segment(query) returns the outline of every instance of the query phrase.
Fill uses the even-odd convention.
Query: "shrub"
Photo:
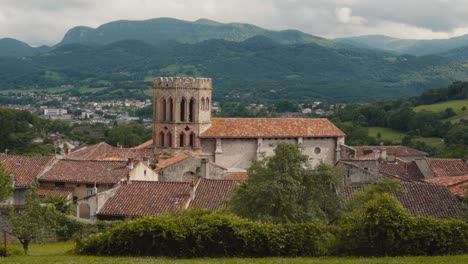
[[[361,210],[356,210],[351,213],[345,215],[339,224],[339,240],[338,252],[342,254],[351,255],[393,256],[398,255],[429,255],[452,254],[462,254],[468,252],[468,223],[456,219],[444,220],[421,217],[412,217],[401,205],[396,199],[388,194],[373,195],[374,199],[366,202]]]
[[[0,257],[6,257],[20,255],[24,255],[24,251],[18,248],[12,247],[8,247],[0,246]]]
[[[177,257],[213,257],[236,256],[318,256],[328,254],[335,238],[322,226],[314,224],[280,224],[253,222],[233,215],[219,212],[211,213],[204,211],[189,211],[178,215],[168,214],[158,217],[147,217],[129,221],[111,228],[106,232],[91,236],[77,241],[76,251],[82,254],[115,255],[162,256]]]

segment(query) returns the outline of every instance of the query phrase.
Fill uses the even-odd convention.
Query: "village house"
[[[26,193],[36,182],[37,177],[43,173],[54,161],[55,157],[51,156],[39,157],[34,157],[0,154],[0,166],[2,166],[12,178],[14,187],[13,195],[5,201],[0,201],[0,204],[7,205],[14,205],[18,206],[26,204]]]
[[[57,191],[68,191],[73,190],[73,201],[77,203],[77,217],[81,218],[90,219],[93,212],[91,207],[87,198],[107,191],[113,189],[126,182],[134,180],[149,181],[158,181],[158,175],[144,162],[139,162],[135,164],[133,160],[126,161],[107,161],[85,160],[71,160],[63,159],[57,161],[46,171],[39,177],[39,181],[41,188],[53,188]]]

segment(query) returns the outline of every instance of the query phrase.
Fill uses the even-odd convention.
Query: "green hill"
[[[420,105],[414,108],[415,112],[423,111],[423,110],[435,112],[441,112],[446,110],[447,108],[451,108],[455,111],[456,115],[447,119],[451,121],[452,122],[457,122],[461,119],[464,118],[462,119],[468,120],[468,99],[463,99],[465,100],[454,100],[437,103],[433,104],[425,105]],[[464,108],[465,110],[462,109]]]
[[[43,52],[45,52],[50,49],[49,47],[45,46],[37,47],[37,48],[29,46],[29,45],[23,42],[14,39],[8,38],[2,38],[4,39],[0,39],[0,57],[16,57],[29,56]]]
[[[177,41],[183,43],[196,43],[212,39],[220,39],[240,42],[255,36],[265,36],[279,43],[285,44],[302,43],[315,43],[321,45],[330,46],[335,45],[333,41],[307,34],[300,31],[294,30],[277,31],[267,30],[251,24],[235,23],[230,23],[226,24],[205,19],[201,19],[193,22],[169,18],[156,18],[142,21],[133,21],[123,20],[111,22],[100,26],[95,29],[87,27],[76,27],[69,30],[65,35],[62,41],[59,45],[74,43],[91,43],[103,45],[127,39],[136,39],[151,44],[156,44],[168,41]]]
[[[379,35],[363,35],[365,36],[360,36],[344,38],[339,38],[335,40],[336,42],[350,44],[358,47],[376,49],[382,50],[399,54],[409,54],[418,56],[425,55],[443,53],[453,49],[465,46],[468,46],[468,35],[446,39],[421,40],[415,39],[402,39]]]
[[[153,46],[138,40],[126,40],[105,45],[80,44],[76,43],[61,46],[49,52],[22,59],[0,58],[0,90],[26,88],[57,87],[69,83],[77,87],[105,87],[96,96],[107,97],[144,95],[142,91],[151,87],[151,79],[157,76],[202,76],[214,78],[214,96],[216,100],[241,101],[247,102],[272,101],[282,98],[305,102],[318,99],[333,102],[353,102],[374,101],[378,99],[417,95],[427,88],[445,85],[455,80],[463,80],[468,78],[468,72],[464,66],[444,57],[434,56],[415,57],[411,56],[397,56],[387,53],[373,50],[332,48],[311,43],[307,44],[282,45],[266,37],[258,36],[242,42],[231,42],[223,40],[211,40],[192,44],[172,42],[166,42]]]

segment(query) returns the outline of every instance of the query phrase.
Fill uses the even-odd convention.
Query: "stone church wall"
[[[336,158],[336,152],[335,152],[337,145],[337,138],[303,138],[303,153],[309,156],[309,160],[312,166],[316,166],[322,161],[329,164],[334,165]]]
[[[227,168],[243,168],[245,169],[249,167],[252,161],[256,160],[257,156],[257,139],[245,138],[247,139],[222,139],[221,142],[222,154],[215,154],[215,163]]]

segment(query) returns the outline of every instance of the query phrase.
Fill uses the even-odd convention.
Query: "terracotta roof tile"
[[[158,154],[154,154],[152,148],[142,147],[138,146],[133,148],[120,148],[112,146],[104,142],[100,143],[92,146],[81,147],[67,156],[67,159],[80,160],[98,160],[121,161],[125,161],[129,159],[127,158],[132,158],[136,160],[142,160],[145,158],[151,160],[167,159],[172,156],[164,153]],[[149,142],[143,143],[145,144]]]
[[[206,179],[202,178],[196,190],[195,199],[190,203],[190,208],[202,208],[212,210],[217,210],[221,209],[225,207],[225,202],[231,195],[234,189],[238,185],[239,181],[229,180],[214,180]]]
[[[425,181],[442,185],[447,186],[451,192],[455,195],[462,197],[468,197],[468,173],[467,175],[459,176],[438,177],[429,179],[425,179]]]
[[[460,200],[449,191],[447,187],[437,184],[418,182],[401,182],[402,189],[402,193],[391,194],[394,195],[411,214],[418,216],[432,217],[439,218],[456,218],[460,217],[467,212]],[[364,185],[360,184],[354,184],[352,185],[345,186],[344,193],[346,198],[351,199],[353,191],[362,190]]]
[[[394,154],[398,157],[413,156],[426,156],[430,155],[428,153],[404,146],[397,145],[395,146],[352,146],[350,147],[356,149],[356,157],[358,157],[367,156],[371,154],[367,152],[372,152],[372,155],[376,156],[374,154],[377,150],[381,152],[386,149],[387,153]]]
[[[192,157],[191,155],[184,153],[180,153],[180,154],[162,161],[156,164],[156,168],[155,171],[158,171],[166,168],[180,162]]]
[[[15,179],[15,187],[21,188],[26,187],[30,187],[34,182],[38,176],[46,170],[50,164],[54,161],[55,157],[51,156],[38,157],[20,156],[12,155],[0,154],[0,164],[4,165],[6,170],[11,174],[13,174]]]
[[[168,182],[155,182],[133,181],[119,189],[114,196],[110,198],[98,213],[98,215],[113,216],[155,216],[163,214],[167,212],[173,212],[178,211],[186,205],[189,201],[191,188],[190,183]]]
[[[446,159],[430,158],[426,158],[426,160],[430,168],[436,177],[459,176],[463,175],[468,174],[468,167],[463,160],[459,159]]]
[[[241,172],[243,173],[231,173],[227,174],[224,176],[224,180],[229,180],[244,181],[248,179],[248,174],[245,172]]]
[[[133,149],[147,149],[147,148],[151,149],[153,146],[153,139],[149,140],[137,146],[132,148]]]
[[[131,170],[125,166],[127,166],[126,162],[120,161],[92,161],[70,160],[59,160],[54,166],[40,177],[39,181],[58,182],[89,183],[108,184],[114,184],[118,182],[122,179],[126,179],[130,171]]]
[[[200,137],[205,138],[252,138],[291,137],[339,137],[344,136],[344,133],[331,122],[327,119],[323,119],[319,118],[315,119],[291,118],[213,118],[211,121],[211,127],[201,134]]]
[[[41,196],[45,196],[49,194],[52,195],[54,195],[68,197],[73,195],[74,188],[58,187],[41,187],[37,189],[37,195]]]
[[[424,179],[424,176],[418,168],[414,161],[408,162],[402,160],[397,158],[394,162],[383,162],[379,163],[379,172],[385,174],[398,177],[403,179],[410,180],[418,181]]]

